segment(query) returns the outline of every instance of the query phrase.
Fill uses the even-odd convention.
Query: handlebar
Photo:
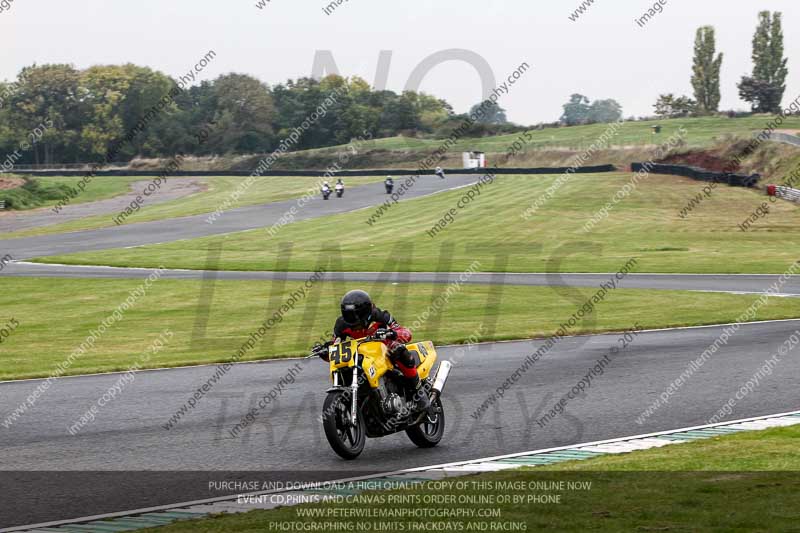
[[[326,353],[328,349],[334,342],[329,341],[322,344],[317,344],[311,348],[311,354],[306,358],[318,357],[322,353]],[[356,339],[359,345],[368,342],[381,341],[385,340],[385,337],[374,335],[372,336],[368,336],[360,339]]]
[[[314,345],[311,349],[311,354],[306,358],[322,357],[322,355],[326,354],[329,346],[331,345],[331,342],[327,342],[323,344],[318,343]]]
[[[312,347],[310,355],[305,358],[323,357],[321,355],[326,355],[329,347],[334,343],[330,341],[328,341],[323,344],[317,344]],[[369,342],[374,342],[376,341],[381,342],[388,339],[386,336],[376,335],[371,335],[357,340],[358,345]]]

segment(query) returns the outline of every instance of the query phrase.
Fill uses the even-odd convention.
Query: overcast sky
[[[694,30],[707,23],[716,27],[718,50],[724,52],[721,108],[748,109],[739,99],[736,84],[742,75],[751,72],[751,41],[760,9],[783,11],[790,72],[785,102],[800,96],[800,35],[788,30],[800,26],[800,10],[797,0],[668,0],[663,12],[642,28],[634,22],[653,3],[641,0],[597,0],[576,23],[568,19],[581,0],[542,1],[512,0],[347,0],[328,16],[322,10],[332,0],[270,0],[263,10],[254,6],[258,0],[15,0],[0,15],[0,79],[12,79],[23,66],[35,63],[71,63],[82,69],[94,64],[134,62],[177,76],[187,71],[211,48],[218,56],[203,75],[206,80],[231,71],[250,74],[270,84],[310,74],[317,50],[331,50],[343,75],[359,75],[373,84],[380,50],[393,50],[387,88],[398,91],[404,89],[410,73],[427,56],[446,49],[468,49],[486,60],[500,82],[524,61],[534,67],[500,100],[512,121],[525,124],[556,120],[570,94],[578,91],[592,98],[615,98],[622,104],[626,115],[649,115],[659,92],[691,94],[690,77]],[[451,102],[457,111],[465,111],[482,96],[480,79],[472,65],[452,60],[435,68],[424,80],[421,89]]]

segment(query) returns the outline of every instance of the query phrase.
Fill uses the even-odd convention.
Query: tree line
[[[782,110],[781,105],[786,88],[786,79],[788,74],[787,59],[784,55],[784,35],[782,25],[782,14],[778,12],[761,11],[758,17],[758,24],[752,42],[752,55],[753,69],[751,75],[743,75],[737,86],[741,99],[750,103],[752,112],[780,114]],[[721,98],[720,77],[723,61],[723,54],[716,51],[715,29],[711,26],[703,26],[696,31],[691,81],[694,98],[685,95],[677,96],[672,93],[661,95],[654,106],[657,115],[668,117],[709,114],[718,112]]]
[[[152,111],[170,92],[175,92],[176,80],[161,72],[134,64],[95,66],[80,71],[67,63],[26,66],[12,82],[0,83],[0,153],[20,153],[18,164],[45,164],[93,161],[106,158],[111,150],[114,161],[125,162],[135,157],[170,157],[176,154],[194,155],[267,153],[273,150],[333,94],[335,104],[325,106],[325,113],[310,125],[293,147],[298,150],[344,144],[368,132],[374,138],[396,136],[447,136],[462,124],[466,115],[457,115],[446,101],[424,93],[375,91],[362,79],[332,75],[320,80],[302,78],[271,86],[249,75],[232,73],[178,91],[154,117]],[[516,130],[499,110],[473,126],[468,135],[478,136]],[[51,125],[31,147],[23,143],[45,121]],[[143,116],[148,116],[147,128],[140,128]]]
[[[449,138],[457,129],[462,136],[473,137],[519,132],[526,128],[509,122],[503,109],[495,104],[466,131],[462,130],[469,114],[456,114],[449,102],[424,93],[374,90],[362,78],[332,75],[323,79],[301,78],[270,86],[249,75],[233,73],[180,90],[154,117],[151,110],[176,88],[177,81],[164,73],[134,64],[93,66],[82,71],[64,63],[26,66],[11,82],[0,82],[0,153],[14,154],[15,164],[51,164],[103,160],[111,153],[113,162],[126,162],[136,157],[170,157],[179,154],[195,156],[270,153],[330,97],[336,94],[335,103],[305,131],[292,148],[298,150],[339,145],[366,134],[374,138],[395,136]],[[738,86],[741,98],[751,104],[753,113],[780,113],[788,71],[784,45],[781,13],[761,12],[752,44],[753,73],[743,76]],[[717,53],[714,27],[706,26],[697,29],[691,81],[694,97],[662,94],[655,105],[656,115],[671,117],[718,113],[723,53]],[[611,99],[591,101],[582,94],[572,94],[559,121],[539,127],[612,122],[622,119],[622,105]],[[33,131],[42,131],[44,123],[48,125],[30,146],[26,141]],[[138,128],[146,115],[148,119],[145,129]]]

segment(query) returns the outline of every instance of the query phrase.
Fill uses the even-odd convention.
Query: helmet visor
[[[342,306],[342,316],[346,324],[353,326],[362,325],[360,326],[365,326],[370,318],[371,312],[370,306],[362,305],[364,306],[359,306],[351,304]]]

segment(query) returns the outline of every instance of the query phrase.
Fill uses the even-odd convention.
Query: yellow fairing
[[[418,352],[421,363],[418,369],[418,374],[421,379],[426,379],[429,375],[431,370],[437,359],[437,354],[433,344],[431,341],[424,341],[418,343],[410,344],[406,345],[410,352]]]
[[[354,354],[358,352],[362,368],[369,383],[372,388],[377,388],[381,377],[388,371],[394,368],[387,354],[388,350],[385,344],[380,341],[361,343],[355,340],[334,345],[329,348],[330,369],[331,373],[340,369],[354,366],[355,360]]]
[[[379,341],[363,343],[359,345],[358,341],[353,340],[334,345],[329,348],[330,367],[331,373],[340,369],[354,366],[355,360],[354,354],[358,353],[362,368],[371,388],[378,388],[381,377],[387,372],[393,369],[393,365],[387,355],[388,350],[385,344]],[[409,351],[417,353],[421,362],[418,368],[418,373],[421,379],[426,379],[437,359],[436,351],[431,341],[425,341],[407,345]]]
[[[329,352],[330,370],[333,372],[340,369],[354,366],[355,360],[354,356],[357,352],[359,348],[357,341],[346,341],[341,343],[333,345],[329,347]]]
[[[378,388],[381,377],[394,367],[387,355],[388,351],[386,345],[381,342],[370,342],[360,345],[360,353],[363,357],[362,368],[371,388]]]

